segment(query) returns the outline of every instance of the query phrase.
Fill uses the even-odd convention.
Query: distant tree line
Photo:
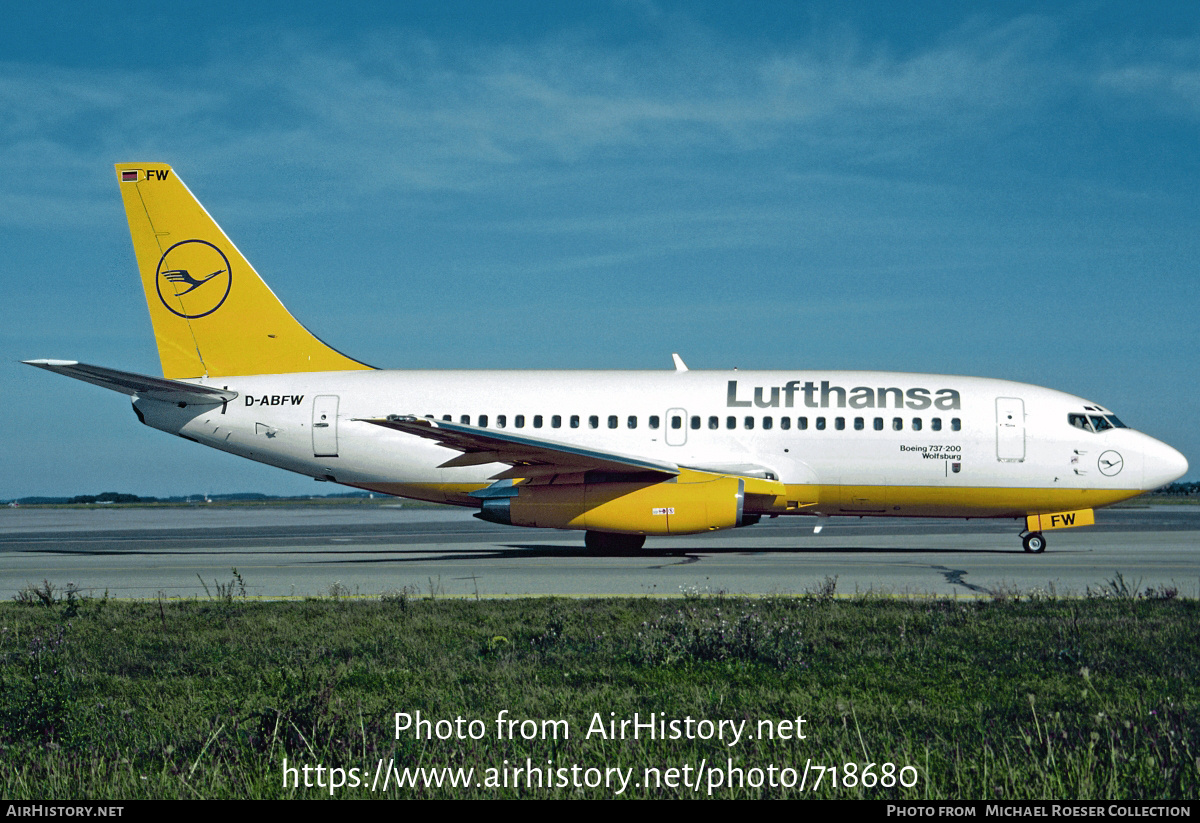
[[[1200,493],[1200,482],[1194,481],[1192,482],[1176,482],[1157,490],[1157,494],[1186,496]]]
[[[353,492],[325,495],[287,496],[276,496],[259,493],[206,494],[166,497],[140,496],[126,493],[106,492],[96,495],[79,495],[72,497],[60,497],[34,496],[0,501],[4,504],[15,503],[19,505],[80,504],[186,503],[191,502],[265,501],[280,500],[305,500],[317,498],[367,498],[371,496],[369,492]]]
[[[155,502],[155,498],[144,498],[132,494],[113,492],[105,492],[98,495],[79,495],[72,498],[67,502],[74,504],[117,503],[130,503]]]

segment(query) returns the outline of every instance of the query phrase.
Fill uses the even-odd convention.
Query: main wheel
[[[1031,532],[1023,537],[1023,547],[1026,552],[1035,553],[1040,553],[1044,551],[1046,547],[1046,541],[1043,535],[1039,532]]]
[[[614,554],[622,554],[635,552],[643,547],[645,540],[645,535],[633,535],[588,531],[585,534],[585,545],[587,549],[595,553]]]

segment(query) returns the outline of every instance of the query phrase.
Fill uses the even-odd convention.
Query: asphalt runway
[[[250,596],[376,595],[407,589],[419,596],[634,595],[805,593],[836,577],[837,593],[976,596],[1044,591],[1077,596],[1121,580],[1138,589],[1172,587],[1185,597],[1200,597],[1200,506],[1170,505],[1097,511],[1097,526],[1047,533],[1048,551],[1038,556],[1021,550],[1018,521],[830,518],[819,535],[813,535],[813,517],[778,518],[744,529],[675,538],[650,538],[642,551],[626,556],[596,556],[583,549],[582,533],[513,528],[486,523],[459,509],[408,509],[397,505],[51,509],[9,508],[0,511],[0,596],[8,597],[30,584],[75,585],[92,595],[131,598],[214,596],[238,571]]]

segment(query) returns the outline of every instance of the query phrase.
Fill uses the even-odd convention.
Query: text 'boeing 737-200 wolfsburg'
[[[168,165],[118,164],[116,170],[162,364],[162,379],[58,359],[27,363],[130,395],[137,418],[150,426],[211,447],[316,478],[381,493],[479,509],[477,517],[513,526],[585,530],[587,546],[603,551],[640,548],[647,535],[681,535],[745,526],[776,515],[1009,518],[1022,520],[1024,549],[1034,553],[1045,549],[1044,531],[1093,524],[1093,510],[1165,485],[1185,474],[1188,462],[1176,449],[1124,425],[1111,411],[1089,400],[1026,384],[984,378],[864,371],[689,371],[677,354],[673,371],[405,371],[374,369],[325,345],[296,321]]]

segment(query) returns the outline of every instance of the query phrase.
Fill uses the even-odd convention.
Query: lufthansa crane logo
[[[1114,476],[1122,470],[1123,466],[1123,459],[1118,452],[1111,450],[1107,450],[1100,455],[1098,461],[1098,467],[1101,473],[1107,476]]]
[[[225,301],[231,289],[232,280],[229,260],[219,248],[208,241],[194,239],[177,242],[165,251],[158,265],[156,279],[158,296],[165,307],[175,315],[188,319],[200,318],[215,312]]]

